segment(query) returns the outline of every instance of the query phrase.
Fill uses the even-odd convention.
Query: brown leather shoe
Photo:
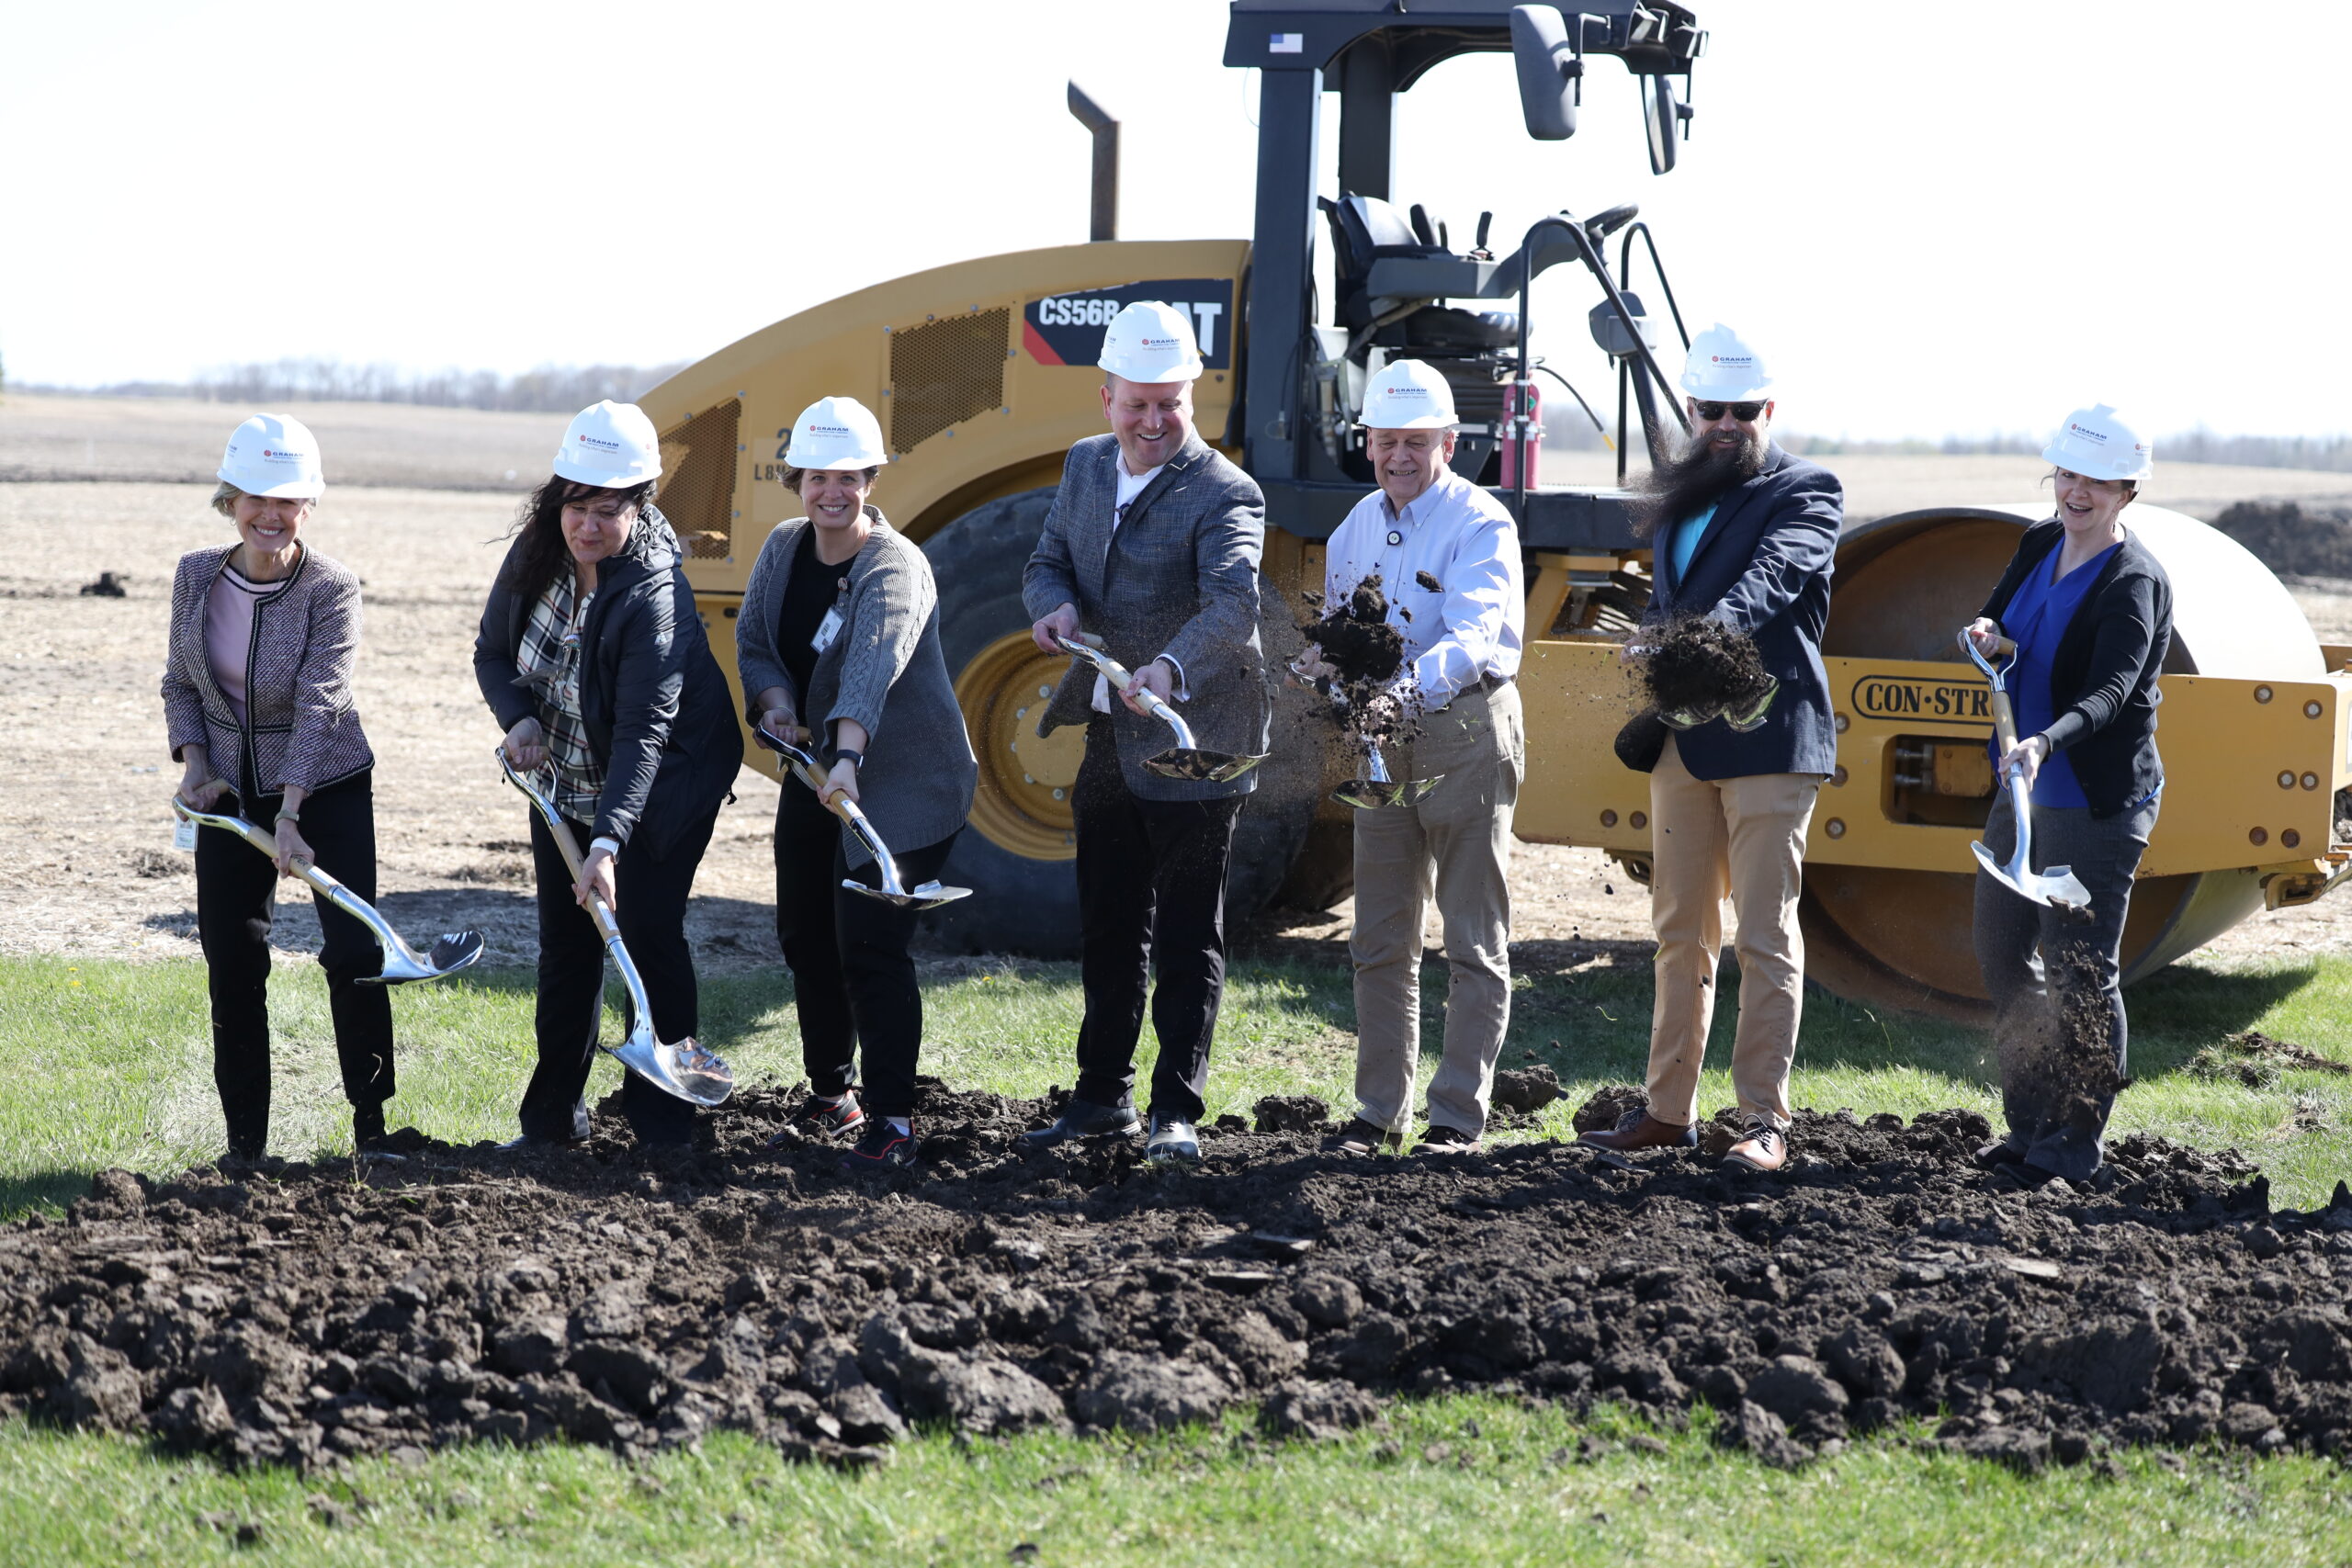
[[[1724,1164],[1745,1167],[1761,1172],[1779,1171],[1786,1162],[1788,1151],[1785,1132],[1769,1122],[1758,1119],[1750,1122],[1724,1156]]]
[[[1645,1110],[1627,1111],[1613,1130],[1583,1134],[1577,1141],[1582,1145],[1625,1152],[1655,1148],[1694,1148],[1698,1142],[1697,1128],[1670,1123],[1651,1116]]]

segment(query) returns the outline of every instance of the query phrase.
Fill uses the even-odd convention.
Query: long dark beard
[[[1761,433],[1727,452],[1702,439],[1687,443],[1681,452],[1657,464],[1637,488],[1636,498],[1630,506],[1635,537],[1648,539],[1661,525],[1689,517],[1719,501],[1726,492],[1760,474],[1769,453],[1769,442]]]

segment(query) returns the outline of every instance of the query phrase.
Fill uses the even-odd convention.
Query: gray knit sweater
[[[858,780],[862,809],[895,854],[936,843],[962,827],[971,808],[978,771],[942,649],[935,583],[924,554],[868,506],[873,530],[857,555],[842,566],[825,568],[848,582],[834,603],[847,622],[815,664],[808,693],[798,693],[778,653],[777,623],[806,517],[782,522],[771,532],[753,567],[736,626],[739,670],[747,708],[769,687],[793,689],[798,719],[830,745],[838,720],[855,719],[871,736]],[[844,828],[842,840],[849,864],[861,866],[869,857]],[[786,789],[807,787],[788,779]]]

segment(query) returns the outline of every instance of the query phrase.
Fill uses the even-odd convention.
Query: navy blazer
[[[1714,780],[1783,773],[1830,774],[1836,768],[1836,737],[1828,683],[1819,648],[1828,612],[1834,558],[1842,521],[1842,487],[1835,475],[1773,445],[1761,472],[1721,499],[1690,558],[1687,581],[1677,576],[1668,548],[1656,551],[1654,592],[1642,621],[1647,626],[1681,615],[1705,615],[1753,637],[1765,668],[1781,682],[1762,726],[1747,733],[1736,733],[1718,718],[1678,735],[1678,756],[1694,778]]]

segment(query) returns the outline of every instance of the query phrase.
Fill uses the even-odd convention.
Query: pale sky
[[[178,379],[209,366],[305,355],[461,369],[695,359],[778,318],[887,277],[962,258],[1085,238],[1089,142],[1062,103],[1073,75],[1125,124],[1122,238],[1247,236],[1254,181],[1254,75],[1220,66],[1227,8],[1216,0],[1012,0],[951,6],[928,0],[283,6],[0,1],[0,351],[11,383]],[[1575,139],[1537,144],[1523,135],[1506,55],[1451,62],[1400,100],[1397,195],[1449,220],[1458,244],[1490,206],[1500,251],[1542,212],[1641,202],[1692,324],[1728,321],[1760,348],[1777,377],[1782,423],[1815,434],[1881,438],[2046,430],[2085,400],[2121,404],[2152,431],[2327,434],[2352,429],[2342,370],[2352,355],[2344,305],[2346,96],[2332,79],[2352,50],[2352,4],[2269,7],[2161,0],[1696,0],[1713,43],[1696,77],[1694,138],[1672,175],[1647,172],[1633,79],[1598,61]],[[1581,325],[1594,286],[1563,267],[1537,283],[1539,345],[1592,396],[1603,378]]]

